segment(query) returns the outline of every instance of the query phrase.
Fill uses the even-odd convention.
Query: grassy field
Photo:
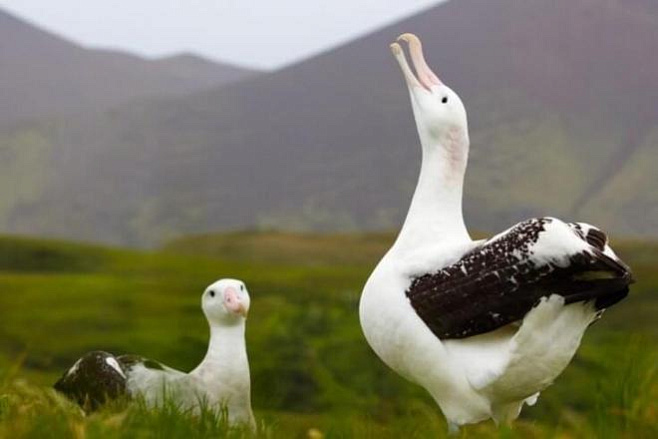
[[[253,299],[247,332],[252,378],[253,404],[259,423],[258,437],[289,438],[322,437],[444,437],[446,428],[437,407],[424,391],[396,376],[382,364],[370,350],[360,332],[357,311],[360,290],[372,268],[393,239],[388,235],[322,236],[269,233],[239,233],[226,235],[193,237],[174,242],[159,251],[141,252],[39,240],[0,237],[0,438],[35,437],[250,437],[247,432],[228,429],[223,421],[210,412],[195,417],[167,407],[150,412],[139,403],[118,402],[87,418],[49,387],[83,352],[97,348],[116,353],[138,353],[187,371],[196,365],[205,353],[208,330],[198,302],[204,287],[220,277],[236,277],[246,281]],[[524,437],[604,437],[651,438],[658,435],[658,245],[628,242],[617,246],[639,278],[630,298],[606,313],[605,318],[590,329],[576,359],[555,384],[543,393],[536,407],[526,408],[513,429],[496,429],[491,422],[462,429],[461,437],[505,438]]]

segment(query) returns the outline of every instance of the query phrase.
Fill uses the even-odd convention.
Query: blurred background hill
[[[37,27],[5,11],[0,9],[0,128],[43,117],[60,117],[92,110],[101,111],[126,102],[150,97],[182,95],[210,87],[222,85],[253,75],[253,71],[213,62],[191,54],[183,54],[156,60],[150,60],[128,53],[117,51],[86,48]]]
[[[658,237],[658,62],[650,49],[658,46],[658,8],[649,0],[570,1],[452,0],[319,55],[272,72],[256,73],[187,55],[152,61],[122,53],[84,49],[2,13],[0,56],[0,231],[138,246],[151,246],[184,234],[249,228],[315,231],[363,231],[396,229],[403,217],[418,173],[419,149],[405,87],[387,45],[402,31],[412,31],[422,36],[429,61],[446,83],[461,94],[470,114],[471,155],[465,191],[466,224],[477,230],[495,231],[530,216],[547,214],[596,223],[618,236]]]

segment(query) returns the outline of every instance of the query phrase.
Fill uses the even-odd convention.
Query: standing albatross
[[[132,355],[115,356],[103,351],[89,352],[79,359],[55,384],[55,388],[87,409],[95,409],[109,399],[125,395],[131,397],[142,397],[149,406],[161,405],[167,397],[183,410],[199,411],[202,405],[213,410],[227,408],[229,424],[246,424],[254,429],[255,424],[250,401],[250,375],[245,340],[245,323],[250,304],[250,298],[244,282],[233,279],[222,279],[209,286],[202,295],[202,308],[210,327],[210,340],[206,356],[200,364],[188,374],[165,366],[155,361]]]
[[[407,42],[416,74],[411,71],[401,46],[393,42],[391,49],[400,66],[408,88],[422,148],[422,163],[419,178],[406,219],[394,244],[377,266],[365,285],[360,302],[360,320],[365,337],[378,356],[397,373],[425,388],[439,405],[451,429],[492,418],[497,422],[510,422],[518,416],[524,403],[533,404],[539,395],[566,367],[575,354],[585,330],[604,310],[625,297],[632,279],[630,270],[609,247],[606,235],[595,227],[582,223],[566,223],[550,217],[526,220],[487,240],[473,242],[466,229],[462,214],[462,191],[469,147],[466,110],[458,95],[442,83],[425,62],[420,41],[414,34],[403,34],[397,40]]]

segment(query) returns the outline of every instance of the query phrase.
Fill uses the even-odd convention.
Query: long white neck
[[[454,130],[434,141],[423,141],[421,170],[409,210],[402,228],[393,248],[399,250],[411,250],[427,245],[435,245],[439,242],[460,242],[471,241],[463,219],[462,204],[464,178],[468,153],[468,137]]]
[[[240,378],[235,375],[245,370],[248,376],[248,363],[245,338],[245,320],[241,319],[233,325],[210,325],[210,338],[208,350],[203,360],[192,373],[198,373],[203,377],[210,380],[221,379],[225,377]]]
[[[208,350],[205,357],[199,366],[189,374],[200,378],[203,389],[209,397],[209,402],[226,404],[229,423],[240,422],[255,428],[255,423],[251,407],[250,382],[250,377],[245,338],[245,320],[241,319],[234,324],[226,326],[210,325],[210,338]]]

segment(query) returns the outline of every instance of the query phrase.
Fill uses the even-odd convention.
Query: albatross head
[[[246,319],[250,304],[250,298],[246,286],[242,281],[234,279],[222,279],[207,287],[202,296],[202,308],[208,320],[211,325],[229,325]]]
[[[440,81],[436,74],[430,69],[425,60],[420,39],[415,35],[408,32],[399,36],[397,41],[390,45],[391,50],[399,64],[410,92],[413,110],[423,148],[432,145],[458,142],[465,150],[468,146],[468,130],[466,110],[459,96],[451,89]],[[399,41],[408,43],[410,55],[415,71],[414,73],[407,62],[406,57]]]

